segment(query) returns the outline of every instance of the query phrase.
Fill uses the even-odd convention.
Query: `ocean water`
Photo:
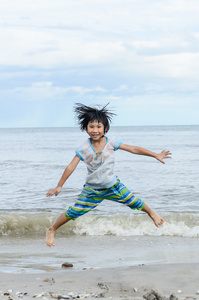
[[[149,239],[159,238],[163,239],[178,238],[191,241],[194,245],[198,244],[199,230],[199,188],[198,181],[199,159],[198,155],[199,145],[199,126],[153,126],[148,127],[112,127],[107,136],[116,136],[124,143],[140,146],[156,152],[166,149],[173,153],[172,159],[166,159],[164,165],[153,158],[135,155],[119,150],[115,152],[116,157],[115,172],[123,183],[137,196],[143,199],[153,209],[166,219],[164,227],[157,229],[145,213],[133,211],[122,205],[109,201],[103,201],[95,210],[73,222],[61,227],[57,233],[57,238],[61,240],[65,239],[87,241],[101,240],[102,245],[108,239],[134,239],[139,237],[144,241]],[[51,188],[56,186],[65,168],[75,154],[75,149],[87,138],[87,134],[82,132],[77,128],[33,128],[29,129],[0,129],[0,138],[1,142],[0,153],[0,234],[1,246],[0,254],[2,258],[0,262],[0,270],[7,270],[10,263],[14,268],[16,260],[16,253],[13,249],[5,261],[6,253],[4,247],[12,246],[15,250],[20,248],[20,243],[25,244],[29,239],[33,242],[40,245],[40,241],[44,238],[46,230],[62,212],[66,210],[68,206],[74,203],[84,184],[87,169],[82,161],[75,171],[67,181],[58,197],[46,198],[45,193]],[[19,254],[16,266],[20,266],[20,260],[26,254]]]

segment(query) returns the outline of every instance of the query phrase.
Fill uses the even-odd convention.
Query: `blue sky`
[[[110,107],[114,109],[117,114],[112,125],[164,125],[199,124],[199,24],[198,20],[199,12],[199,0],[178,0],[174,1],[154,0],[149,1],[137,0],[41,0],[9,0],[1,3],[0,18],[0,104],[1,110],[0,127],[35,127],[74,126],[73,106],[76,101],[89,105],[110,103]]]

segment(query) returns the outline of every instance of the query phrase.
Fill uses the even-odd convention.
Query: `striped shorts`
[[[132,209],[134,209],[141,210],[144,206],[144,201],[139,198],[136,198],[126,187],[126,186],[121,183],[119,179],[117,179],[117,183],[113,186],[107,189],[93,189],[86,185],[84,185],[84,187],[82,191],[74,205],[75,206],[70,206],[66,212],[66,218],[74,220],[90,211],[91,210],[95,208],[105,199],[114,201],[125,205]]]
[[[66,218],[74,220],[81,216],[82,216],[99,205],[104,199],[113,201],[124,204],[132,209],[134,209],[141,210],[144,206],[144,201],[139,198],[136,198],[123,183],[120,182],[119,178],[117,178],[117,183],[111,187],[107,189],[93,189],[89,186],[85,185],[80,195],[79,195],[77,200],[73,206],[70,206],[66,212]]]

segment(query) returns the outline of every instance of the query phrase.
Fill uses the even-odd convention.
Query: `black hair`
[[[80,103],[75,103],[74,109],[74,113],[75,111],[78,123],[82,131],[87,130],[87,126],[89,122],[97,121],[103,123],[105,132],[109,132],[108,131],[110,127],[110,122],[112,121],[112,117],[116,114],[110,111],[106,108],[109,103],[100,109],[101,108],[94,107],[90,107]]]

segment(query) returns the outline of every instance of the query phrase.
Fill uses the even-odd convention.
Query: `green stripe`
[[[91,192],[93,192],[97,194],[101,194],[102,193],[107,192],[108,189],[103,189],[99,191],[97,190],[95,190],[91,188],[86,186],[85,188],[84,186],[84,190]]]
[[[99,203],[94,203],[79,201],[77,200],[75,204],[79,204],[83,206],[85,205],[90,206],[98,206]]]
[[[79,212],[84,211],[88,211],[89,213],[90,209],[86,209],[74,207],[70,207],[71,210],[78,211]]]
[[[105,198],[101,197],[91,197],[89,196],[87,197],[83,195],[81,195],[77,198],[79,199],[83,198],[84,199],[90,199],[98,201],[98,202],[103,200]]]

